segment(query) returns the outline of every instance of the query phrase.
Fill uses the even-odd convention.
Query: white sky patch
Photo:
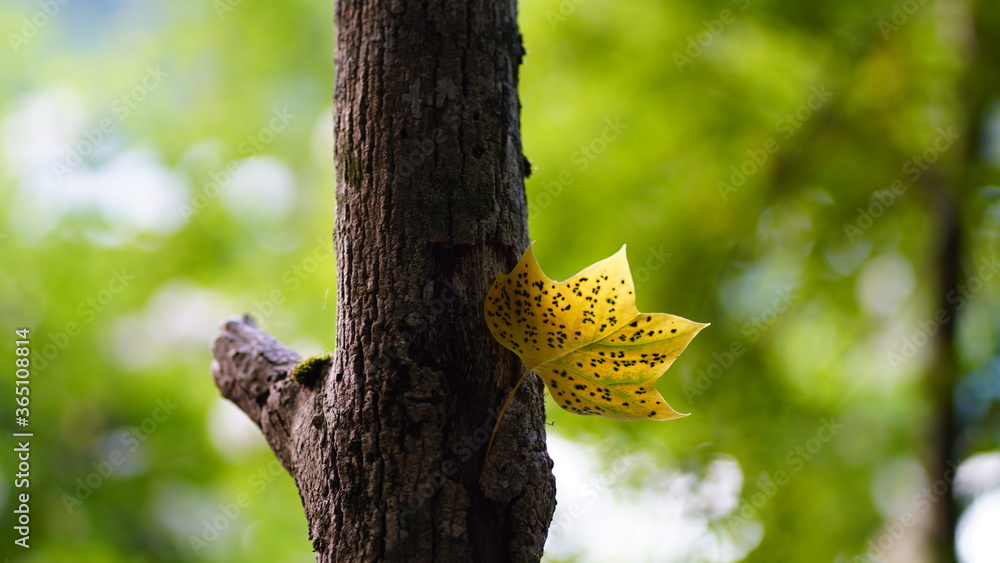
[[[120,244],[146,234],[164,236],[171,234],[184,225],[181,207],[190,196],[186,179],[163,166],[151,152],[140,148],[116,155],[98,168],[81,168],[59,180],[50,170],[36,170],[22,180],[19,191],[10,211],[10,221],[16,232],[35,243],[68,218],[75,219],[88,231],[99,233],[102,242],[114,241]]]
[[[896,314],[911,296],[916,286],[915,276],[912,267],[907,259],[897,254],[885,254],[870,260],[864,267],[857,280],[856,291],[857,299],[866,311],[875,316],[884,318]]]
[[[91,200],[110,223],[129,226],[136,229],[162,235],[173,233],[185,223],[179,209],[186,199],[188,191],[185,181],[161,165],[151,153],[141,150],[120,154],[92,177]]]
[[[968,508],[964,511],[959,521],[956,532],[957,550],[961,563],[995,563],[1000,560],[1000,534],[997,533],[1000,520],[1000,490],[996,490],[981,496]]]
[[[997,525],[1000,520],[1000,450],[973,455],[960,465],[955,480],[955,492],[965,498],[974,500],[962,514],[957,525],[956,536],[957,550],[961,563],[994,563],[1000,560],[1000,537],[997,533]]]
[[[661,469],[651,456],[580,445],[549,432],[548,449],[555,463],[554,471],[557,481],[557,507],[546,545],[546,560],[571,558],[579,562],[628,561],[632,562],[655,561],[661,563],[692,560],[722,562],[737,561],[757,545],[761,538],[760,529],[751,527],[749,537],[734,538],[720,531],[722,521],[736,510],[743,479],[739,464],[731,458],[718,458],[709,465],[703,479],[691,473]]]
[[[51,164],[64,156],[73,144],[77,142],[82,131],[90,118],[84,101],[77,91],[69,87],[57,87],[37,93],[28,94],[18,99],[0,125],[0,147],[2,147],[6,170],[20,176],[38,167],[44,167],[47,172]]]
[[[36,244],[68,219],[72,219],[78,230],[100,244],[123,244],[143,235],[166,236],[181,228],[184,222],[180,209],[190,196],[186,178],[164,166],[153,152],[145,149],[132,149],[120,153],[120,139],[115,132],[101,133],[97,140],[87,138],[97,128],[80,95],[72,88],[57,88],[21,97],[0,124],[0,144],[5,171],[20,184],[9,211],[10,226],[25,243]]]
[[[182,361],[206,353],[206,342],[211,342],[217,332],[219,323],[224,320],[233,309],[225,298],[212,291],[196,287],[184,282],[172,281],[161,288],[149,301],[144,311],[120,317],[111,329],[112,347],[118,359],[129,369],[144,370],[161,363]]]
[[[234,461],[238,461],[250,453],[268,449],[267,444],[260,429],[233,403],[220,397],[213,404],[209,411],[207,423],[208,434],[213,445],[226,458]]]
[[[914,509],[914,498],[927,484],[927,477],[922,464],[917,459],[906,457],[898,457],[889,460],[878,468],[873,476],[870,488],[872,498],[879,512],[886,521],[893,521],[898,519],[905,513]]]
[[[270,156],[256,156],[240,162],[229,186],[222,191],[222,200],[228,211],[237,217],[250,223],[279,222],[287,218],[295,203],[295,181],[293,173],[281,160]]]
[[[962,463],[956,476],[955,487],[957,493],[964,496],[973,496],[986,493],[992,490],[1000,490],[1000,453],[996,451],[974,455]]]

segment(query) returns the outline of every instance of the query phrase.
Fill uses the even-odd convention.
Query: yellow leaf
[[[709,325],[662,313],[639,313],[635,305],[634,286],[623,246],[617,254],[588,267],[567,281],[555,283],[542,272],[530,246],[511,273],[499,275],[488,292],[484,305],[485,320],[495,339],[520,357],[527,369],[540,376],[559,406],[575,414],[598,415],[621,420],[667,420],[687,416],[673,410],[653,385],[701,329]]]

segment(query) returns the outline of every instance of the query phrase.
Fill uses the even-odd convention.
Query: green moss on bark
[[[301,385],[307,386],[311,386],[323,376],[324,370],[328,368],[332,360],[332,356],[330,352],[325,352],[320,354],[308,357],[297,363],[290,374],[292,380]]]

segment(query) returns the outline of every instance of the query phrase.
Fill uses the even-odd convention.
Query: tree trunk
[[[939,483],[947,486],[947,492],[936,499],[931,512],[930,546],[936,563],[951,563],[955,561],[955,534],[959,512],[952,489],[959,459],[957,449],[960,431],[957,423],[955,409],[955,386],[958,380],[959,369],[956,351],[955,333],[959,308],[951,293],[959,286],[961,276],[962,248],[961,218],[958,201],[951,186],[937,179],[931,181],[935,187],[932,197],[937,222],[938,246],[934,263],[938,276],[937,283],[938,305],[934,312],[935,323],[943,319],[934,340],[934,357],[926,376],[926,388],[932,411],[928,433],[929,457],[928,468],[932,489],[937,496]]]
[[[335,106],[337,193],[335,240],[337,256],[337,343],[333,359],[319,366],[317,379],[300,385],[288,376],[300,358],[254,326],[249,318],[230,320],[215,343],[213,372],[220,389],[256,422],[298,485],[319,562],[380,561],[538,561],[554,507],[554,481],[545,445],[543,401],[539,381],[523,386],[505,414],[484,473],[486,444],[500,406],[521,373],[518,359],[493,341],[482,318],[482,299],[497,273],[512,268],[527,244],[524,178],[530,169],[521,152],[517,84],[522,49],[514,2],[338,0],[336,7],[337,32]]]
[[[965,236],[975,230],[962,222],[968,220],[969,211],[962,206],[972,201],[979,188],[995,183],[996,176],[987,157],[989,135],[986,131],[1000,83],[995,70],[1000,64],[1000,50],[988,39],[1000,33],[1000,15],[994,7],[978,2],[966,16],[969,27],[966,46],[969,59],[958,93],[964,121],[958,146],[959,156],[946,170],[933,169],[931,203],[937,224],[937,306],[934,319],[943,319],[935,337],[935,357],[927,372],[927,391],[931,408],[929,480],[931,485],[948,484],[948,491],[934,504],[931,514],[933,525],[931,536],[934,562],[949,563],[956,561],[956,531],[961,511],[953,487],[957,468],[963,458],[976,451],[967,439],[973,429],[960,424],[956,410],[955,388],[962,376],[956,330],[965,307],[969,306],[970,277],[975,277],[978,265],[967,256],[975,245],[966,243]],[[963,266],[968,267],[969,275],[963,273]]]

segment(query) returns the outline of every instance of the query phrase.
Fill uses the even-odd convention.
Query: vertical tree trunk
[[[957,448],[959,431],[954,406],[954,391],[959,371],[955,346],[955,330],[959,311],[951,293],[959,286],[962,257],[960,205],[950,186],[933,180],[936,190],[932,195],[937,217],[938,248],[935,264],[938,275],[937,284],[938,302],[934,314],[934,319],[945,319],[938,329],[935,340],[935,357],[926,376],[926,387],[932,410],[928,431],[929,458],[928,467],[932,488],[947,485],[947,492],[935,501],[931,515],[931,550],[934,555],[933,560],[939,563],[955,562],[955,532],[958,516],[958,510],[952,488],[959,458]]]
[[[319,562],[380,561],[534,561],[539,560],[554,506],[554,482],[545,446],[543,402],[539,384],[525,385],[505,415],[484,474],[485,447],[499,407],[521,372],[516,358],[493,341],[482,319],[482,299],[498,271],[509,271],[527,245],[524,179],[528,172],[519,137],[518,67],[523,54],[514,1],[339,0],[336,5],[337,34],[335,108],[337,199],[335,239],[338,277],[336,350],[332,362],[322,365],[317,380],[301,386],[287,377],[298,358],[245,319],[229,321],[215,345],[215,377],[224,394],[243,408],[261,427],[279,458],[297,481]]]
[[[1000,51],[993,42],[985,39],[1000,34],[1000,15],[994,7],[980,2],[970,8],[967,19],[966,53],[970,59],[957,93],[962,102],[964,125],[961,129],[960,154],[956,163],[938,180],[933,180],[931,199],[937,224],[938,244],[936,264],[938,299],[935,315],[943,315],[936,338],[936,355],[927,375],[927,386],[932,412],[929,440],[930,450],[929,476],[931,485],[941,483],[948,485],[948,492],[933,505],[932,547],[935,562],[946,563],[956,561],[956,530],[961,511],[952,486],[958,465],[971,451],[963,439],[970,430],[960,424],[955,406],[955,387],[963,374],[958,359],[956,331],[958,320],[968,302],[969,276],[962,274],[965,265],[973,276],[978,266],[975,262],[964,263],[968,252],[975,245],[965,245],[965,235],[972,229],[963,223],[969,212],[962,207],[980,187],[995,183],[995,174],[985,156],[988,152],[984,144],[990,136],[985,132],[1000,83],[995,70],[1000,63]]]

